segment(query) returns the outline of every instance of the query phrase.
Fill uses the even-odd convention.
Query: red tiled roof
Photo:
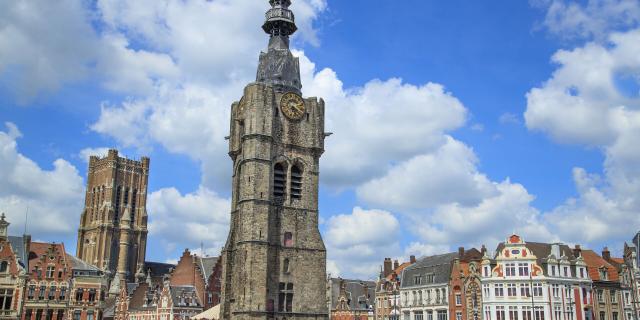
[[[29,259],[29,270],[33,271],[32,269],[37,263],[41,256],[46,254],[49,248],[53,245],[58,250],[56,250],[58,254],[62,255],[63,261],[66,261],[66,254],[64,244],[60,243],[51,243],[35,242],[31,242],[30,246]]]
[[[582,250],[582,256],[587,266],[589,275],[591,279],[597,281],[601,280],[606,281],[619,281],[619,276],[616,268],[595,252],[591,250]],[[606,280],[600,278],[600,274],[599,269],[606,266],[608,273],[608,279]]]

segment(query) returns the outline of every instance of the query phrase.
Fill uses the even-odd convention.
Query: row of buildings
[[[640,320],[640,274],[638,249],[640,242],[640,232],[631,243],[624,244],[623,257],[613,257],[606,247],[600,253],[582,248],[578,245],[573,247],[560,243],[525,242],[519,235],[512,235],[491,252],[483,246],[480,250],[460,248],[455,252],[419,258],[411,257],[408,262],[400,264],[388,258],[384,261],[379,278],[376,282],[340,279],[328,279],[328,299],[332,318],[340,320],[354,319],[365,320],[539,320]]]
[[[66,252],[64,244],[31,241],[31,235],[13,236],[8,235],[9,223],[3,213],[0,217],[0,319],[47,320],[158,319],[188,319],[218,304],[220,297],[220,278],[221,266],[217,257],[199,257],[185,250],[177,265],[145,262],[146,270],[139,270],[134,281],[128,281],[121,279]]]

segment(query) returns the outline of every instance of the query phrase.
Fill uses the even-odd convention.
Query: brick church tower
[[[222,279],[221,319],[329,319],[326,298],[326,250],[318,228],[318,196],[319,160],[324,150],[324,101],[317,98],[302,98],[298,58],[293,57],[289,49],[289,36],[297,30],[293,14],[289,9],[291,0],[270,0],[271,8],[267,13],[263,29],[270,37],[268,49],[260,55],[256,81],[246,86],[241,101],[232,104],[229,145],[229,154],[233,161],[231,224],[228,239],[222,253],[223,274]]]
[[[89,163],[85,207],[82,214],[78,233],[77,256],[84,261],[118,276],[122,280],[133,280],[136,271],[143,270],[144,266],[147,234],[147,220],[146,203],[149,166],[149,158],[144,157],[139,161],[119,157],[117,150],[109,150],[107,156],[103,158],[91,156]]]

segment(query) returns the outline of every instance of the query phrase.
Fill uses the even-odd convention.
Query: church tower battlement
[[[263,29],[270,37],[267,51],[261,53],[255,82],[246,86],[242,98],[231,106],[229,153],[233,163],[231,223],[228,239],[222,253],[223,276],[222,281],[221,319],[328,319],[326,300],[326,251],[318,226],[318,202],[319,160],[324,151],[324,130],[325,108],[323,99],[302,97],[298,59],[289,51],[289,38],[296,30],[294,14],[289,10],[290,0],[270,0],[271,8],[267,13]]]
[[[84,261],[111,273],[119,273],[120,278],[132,281],[136,271],[144,266],[147,236],[147,218],[146,203],[150,159],[145,157],[138,161],[120,157],[117,150],[109,150],[105,157],[91,156],[89,160],[85,206],[81,216],[80,226],[78,231],[77,256]]]

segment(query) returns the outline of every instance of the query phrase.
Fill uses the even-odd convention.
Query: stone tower
[[[144,157],[139,161],[119,157],[117,150],[109,150],[107,156],[103,158],[91,155],[89,163],[85,207],[82,214],[78,234],[77,257],[106,271],[119,274],[120,279],[133,280],[136,271],[143,268],[145,257],[147,233],[147,220],[146,203],[149,166],[149,158]]]
[[[328,319],[325,288],[326,266],[326,250],[318,228],[318,194],[319,160],[324,150],[324,101],[316,98],[302,98],[298,59],[289,51],[289,36],[297,30],[293,13],[289,10],[290,0],[270,0],[272,8],[267,12],[263,28],[270,36],[268,49],[260,55],[256,81],[245,87],[243,97],[232,105],[229,155],[233,161],[231,225],[227,242],[222,253],[223,276],[222,281],[221,319]]]

